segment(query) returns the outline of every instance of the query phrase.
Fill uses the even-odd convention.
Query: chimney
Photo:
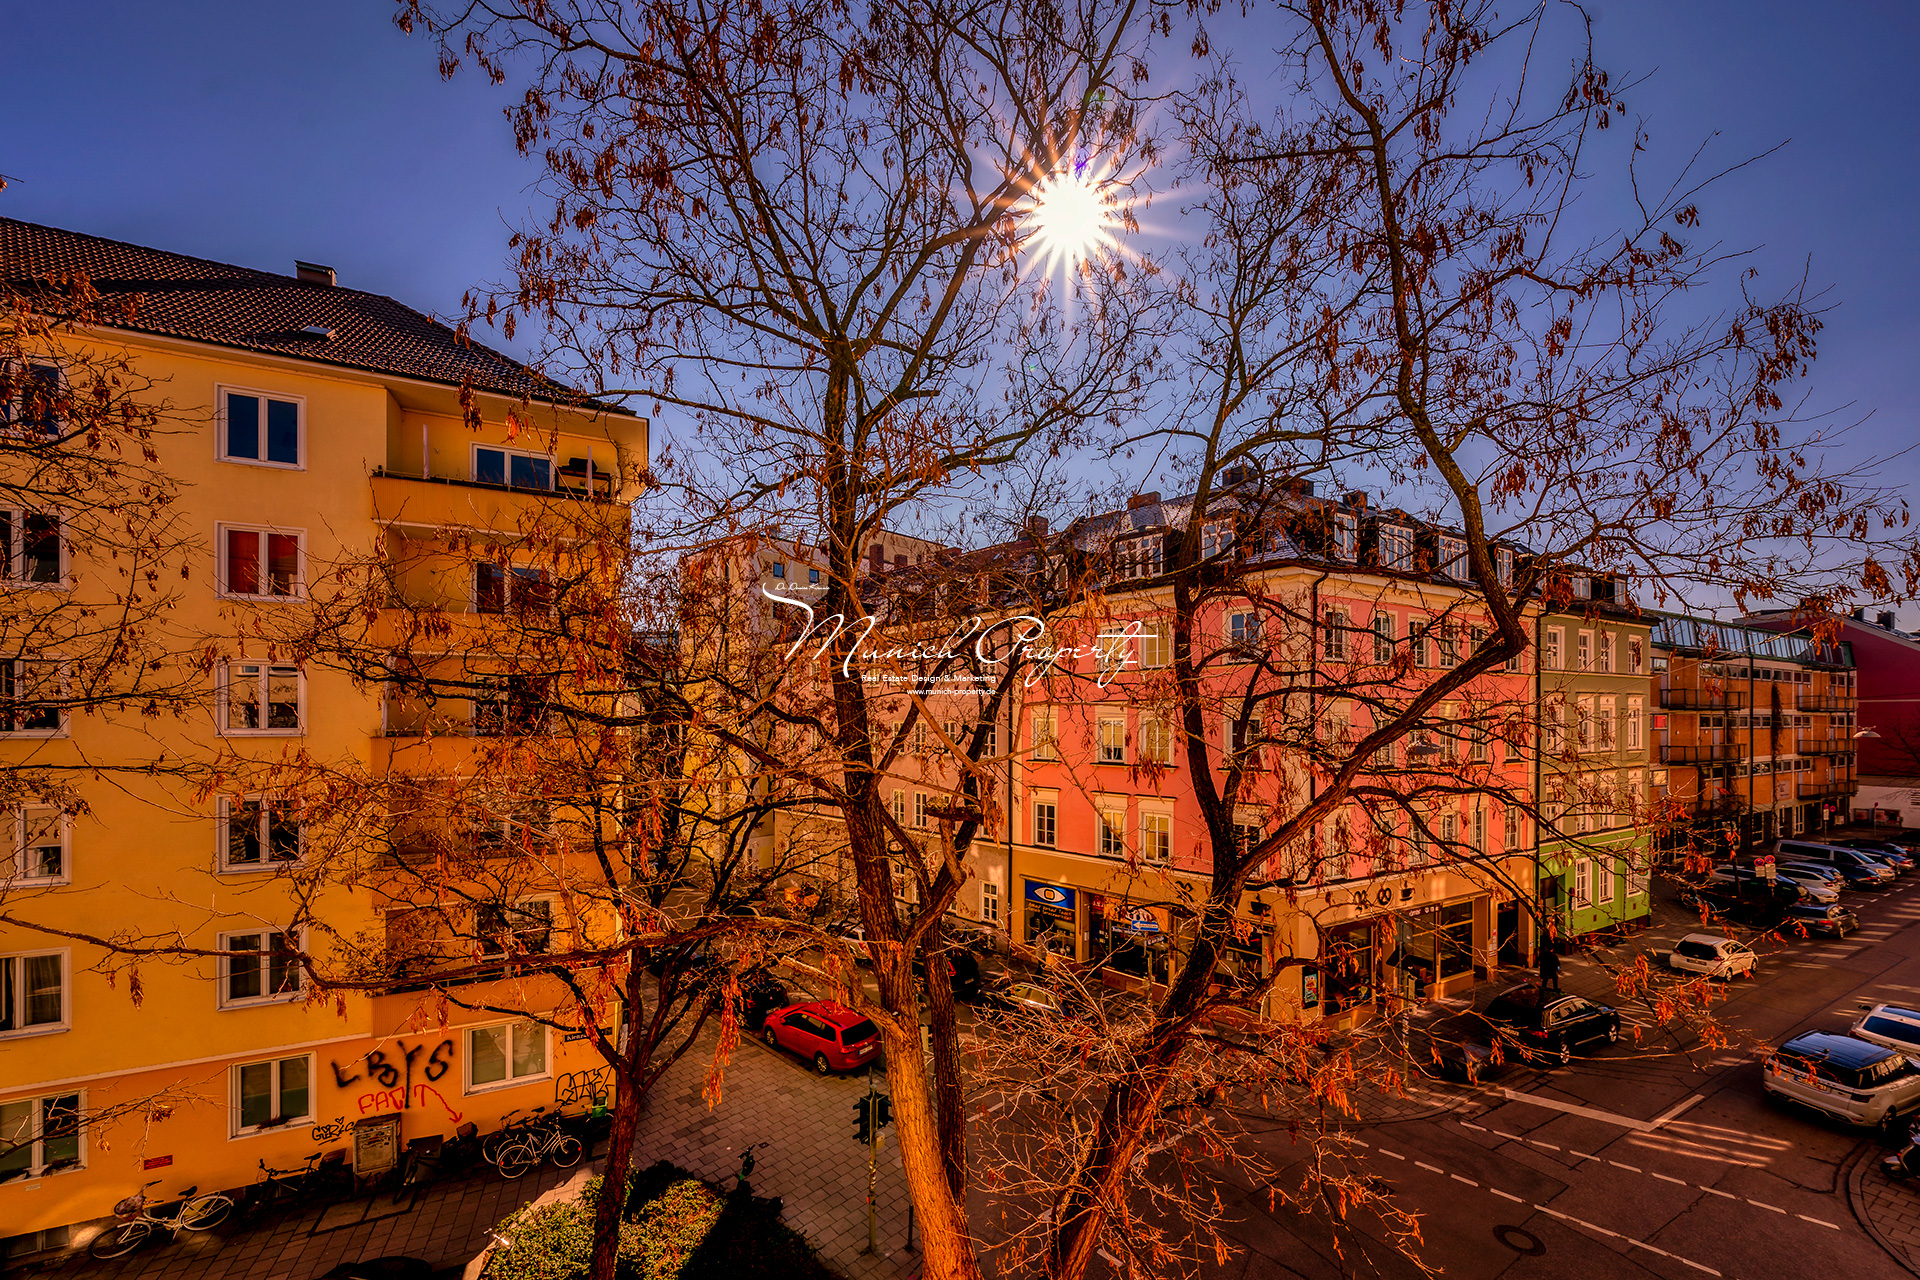
[[[1891,611],[1884,611],[1876,614],[1876,623],[1880,628],[1890,631],[1895,630],[1896,614]]]
[[[1345,494],[1342,499],[1342,505],[1350,510],[1363,511],[1367,508],[1367,494],[1363,491],[1352,491]]]
[[[872,571],[877,573],[885,569],[886,563],[883,547],[880,543],[870,544],[868,554]]]
[[[1028,538],[1036,541],[1047,536],[1049,532],[1049,520],[1043,516],[1033,516],[1028,518],[1025,529]]]
[[[1158,505],[1160,501],[1160,491],[1149,491],[1136,494],[1129,498],[1127,510],[1131,511],[1148,506]]]
[[[1851,617],[1855,620],[1865,622],[1865,607],[1856,607],[1852,612]]]
[[[296,274],[299,281],[331,287],[336,286],[336,273],[333,267],[296,260]]]

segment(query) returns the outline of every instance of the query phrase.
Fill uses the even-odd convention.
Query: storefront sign
[[[170,1167],[174,1161],[172,1154],[147,1158],[143,1161],[143,1169],[150,1170]]]
[[[1036,909],[1046,914],[1069,919],[1074,916],[1076,908],[1076,890],[1027,879],[1025,883],[1025,898],[1031,910]]]
[[[1125,919],[1116,923],[1116,928],[1138,933],[1160,933],[1160,925],[1151,908],[1135,908],[1128,913]]]
[[[1302,971],[1302,1008],[1316,1008],[1319,1003],[1319,975],[1316,969],[1309,968]]]

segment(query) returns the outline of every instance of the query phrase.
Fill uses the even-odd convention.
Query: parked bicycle
[[[316,1152],[306,1157],[302,1167],[297,1169],[272,1169],[262,1160],[258,1163],[263,1176],[247,1190],[244,1206],[248,1212],[274,1205],[282,1201],[303,1201],[343,1189],[350,1180],[345,1163],[346,1152],[337,1150],[324,1153]]]
[[[502,1154],[507,1148],[517,1145],[526,1138],[535,1126],[542,1124],[545,1107],[535,1107],[530,1115],[517,1119],[518,1109],[508,1112],[502,1119],[502,1128],[480,1140],[479,1156],[489,1164],[497,1168]]]
[[[567,1129],[564,1116],[556,1115],[534,1129],[522,1141],[501,1150],[498,1163],[503,1178],[516,1179],[537,1167],[545,1160],[551,1160],[556,1167],[569,1168],[579,1163],[584,1155],[584,1146]]]
[[[160,1180],[155,1180],[115,1205],[113,1211],[121,1225],[102,1229],[91,1242],[89,1252],[94,1259],[105,1260],[121,1257],[135,1250],[152,1235],[163,1230],[171,1241],[180,1230],[207,1230],[224,1220],[235,1206],[232,1198],[217,1192],[196,1196],[197,1187],[185,1188],[179,1201],[153,1208],[148,1205],[147,1189],[158,1185]]]

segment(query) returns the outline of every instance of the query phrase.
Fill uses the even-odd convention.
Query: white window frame
[[[1163,810],[1143,808],[1139,815],[1139,829],[1141,834],[1140,855],[1143,863],[1162,867],[1172,862],[1172,814]]]
[[[1225,614],[1223,628],[1223,641],[1230,646],[1242,649],[1255,647],[1260,643],[1262,630],[1260,614],[1257,610],[1250,607],[1228,610]]]
[[[555,586],[550,571],[543,566],[479,561],[472,566],[470,602],[473,614],[488,616],[551,616],[555,608]],[[502,573],[501,606],[497,611],[482,608],[480,576],[487,567]],[[520,601],[526,587],[521,584],[537,584],[549,595],[546,608],[536,613]]]
[[[260,837],[263,856],[258,863],[237,863],[231,860],[233,825],[235,821],[236,797],[219,796],[217,812],[217,865],[221,873],[246,875],[272,871],[280,867],[296,867],[304,864],[306,847],[305,823],[301,820],[299,853],[292,859],[278,859],[271,855],[271,825],[275,811],[283,807],[296,807],[284,796],[271,793],[248,793],[237,798],[240,805],[255,804],[260,805],[259,820],[264,826]]]
[[[293,664],[231,660],[221,665],[218,676],[219,686],[218,710],[220,735],[230,737],[298,737],[306,734],[306,680],[303,669]],[[264,718],[269,704],[267,695],[275,672],[294,671],[297,690],[297,726],[292,728],[278,727],[247,728],[233,726],[233,696],[236,678],[257,678],[259,682],[260,706]],[[258,677],[244,677],[240,669],[249,667],[258,668]]]
[[[313,1054],[290,1053],[272,1058],[233,1064],[229,1069],[230,1091],[230,1136],[235,1139],[293,1131],[313,1120],[316,1114],[315,1102],[318,1088],[317,1063]],[[285,1062],[304,1059],[307,1069],[307,1106],[305,1115],[279,1117],[279,1122],[249,1126],[242,1124],[242,1070],[247,1067],[265,1065],[270,1067],[270,1092],[274,1106],[279,1106],[282,1090],[281,1072]]]
[[[29,1164],[25,1171],[0,1181],[0,1187],[16,1181],[35,1181],[46,1176],[54,1176],[86,1170],[88,1163],[88,1151],[86,1114],[87,1096],[84,1088],[34,1097],[5,1099],[3,1105],[29,1104],[33,1109],[30,1120],[34,1136],[29,1145]],[[74,1163],[55,1169],[46,1165],[45,1154],[47,1104],[68,1097],[75,1099],[75,1134],[77,1153]],[[10,1145],[18,1139],[0,1128],[0,1145]]]
[[[265,925],[254,925],[217,934],[218,958],[217,1007],[222,1010],[234,1010],[301,1002],[305,997],[305,976],[298,963],[292,963],[293,987],[290,991],[272,992],[267,990],[271,982],[271,938],[277,936],[288,939],[288,956],[297,955],[303,946],[303,930],[287,930]],[[250,952],[260,978],[262,995],[236,998],[230,995],[231,982],[238,972],[236,964],[240,957],[228,953],[235,949],[234,940],[246,937],[260,938],[262,949]]]
[[[1349,617],[1345,608],[1329,607],[1323,611],[1323,657],[1329,661],[1347,661],[1349,650],[1348,643]]]
[[[553,1071],[553,1045],[549,1028],[533,1019],[511,1019],[491,1023],[470,1025],[462,1028],[461,1039],[464,1095],[474,1095],[523,1085],[529,1082],[552,1078]],[[501,1080],[477,1083],[473,1080],[473,1067],[478,1058],[473,1051],[473,1037],[477,1033],[497,1028],[507,1028],[504,1059],[507,1074]],[[541,1071],[520,1075],[513,1074],[515,1037],[522,1027],[531,1027],[542,1039],[542,1067]]]
[[[1637,752],[1644,749],[1644,703],[1642,697],[1631,696],[1626,699],[1626,718],[1622,737],[1625,749],[1630,752]]]
[[[40,1023],[9,1029],[0,1029],[0,1040],[66,1032],[71,1029],[72,1009],[72,989],[70,954],[68,950],[51,948],[0,954],[0,966],[13,966],[12,985],[18,1009],[23,1012],[28,995],[25,989],[25,960],[50,956],[59,958],[61,1015],[57,1021]]]
[[[1174,764],[1174,729],[1165,717],[1151,713],[1143,713],[1140,720],[1138,744],[1138,755],[1141,762],[1168,765]]]
[[[1578,908],[1588,908],[1593,906],[1592,893],[1592,881],[1593,865],[1590,859],[1582,857],[1574,860],[1573,895],[1573,905]]]
[[[1101,715],[1096,722],[1096,761],[1103,764],[1126,764],[1126,721],[1124,716]]]
[[[983,879],[980,888],[980,913],[982,921],[989,924],[998,924],[1000,920],[1000,886],[989,879]]]
[[[0,512],[9,518],[7,543],[0,547],[0,582],[9,588],[31,590],[66,590],[71,588],[71,550],[68,521],[62,512],[34,511],[24,507],[0,506]],[[49,516],[55,520],[58,551],[58,577],[51,581],[30,580],[26,575],[26,548],[25,527],[29,516]]]
[[[308,445],[307,402],[305,396],[230,384],[217,384],[215,389],[218,423],[216,448],[218,461],[285,471],[303,471],[307,469]],[[274,461],[264,457],[254,458],[232,454],[229,447],[229,420],[228,397],[234,394],[257,397],[262,401],[262,412],[259,426],[261,451],[265,454],[267,447],[267,417],[265,401],[274,400],[294,404],[296,408],[297,430],[297,461],[292,464]]]
[[[921,791],[915,791],[913,798],[913,826],[917,829],[928,829],[930,825],[928,810],[928,793]]]
[[[1142,620],[1136,643],[1139,668],[1162,668],[1170,665],[1172,660],[1172,639],[1170,625],[1163,620]]]
[[[55,705],[54,710],[56,723],[53,727],[13,728],[10,720],[0,716],[0,738],[31,738],[50,739],[67,737],[70,717],[65,705]],[[0,675],[0,684],[12,684],[16,689],[26,669],[35,666],[52,668],[57,683],[65,684],[65,664],[53,659],[15,659],[0,661],[0,665],[10,669]]]
[[[527,962],[530,958],[549,953],[552,947],[552,937],[556,927],[556,901],[551,895],[533,894],[498,903],[486,902],[474,904],[474,933],[481,949],[481,961],[488,964],[496,962],[510,964]],[[547,936],[541,948],[512,952],[481,932],[481,911],[497,908],[503,913],[502,922],[510,927],[501,931],[517,939],[525,937],[530,930],[525,927],[528,907],[540,903],[546,907],[543,917]],[[521,919],[509,919],[517,912]]]
[[[26,805],[12,811],[10,823],[15,856],[11,883],[20,887],[41,887],[71,883],[71,819],[67,813],[54,806]],[[34,874],[29,871],[28,829],[34,815],[54,815],[60,853],[60,873],[54,876]]]
[[[1058,717],[1057,707],[1043,706],[1034,708],[1031,718],[1032,759],[1044,761],[1055,761],[1059,760]]]
[[[1415,537],[1413,528],[1392,524],[1382,524],[1376,528],[1376,558],[1379,568],[1410,573],[1414,568]]]
[[[1581,629],[1577,632],[1576,669],[1580,672],[1591,672],[1593,668],[1593,632],[1589,629]]]
[[[904,789],[894,787],[889,798],[889,813],[895,825],[904,827],[906,823],[906,793]]]
[[[1613,674],[1616,664],[1616,633],[1610,630],[1600,631],[1598,646],[1598,671],[1603,674]]]
[[[254,601],[277,602],[306,599],[306,576],[307,534],[306,529],[220,522],[216,524],[217,593],[221,598]],[[271,535],[293,536],[296,541],[295,574],[291,592],[283,595],[269,592],[241,593],[231,589],[230,549],[228,536],[231,532],[254,533],[262,537],[262,545],[258,573],[263,585],[268,578],[266,538]]]
[[[1126,825],[1124,808],[1116,808],[1109,805],[1098,809],[1096,815],[1098,826],[1098,853],[1104,857],[1124,858],[1126,853],[1125,837]]]
[[[1562,670],[1566,659],[1565,638],[1565,629],[1561,627],[1549,627],[1544,629],[1542,643],[1541,666],[1543,670]]]
[[[55,418],[50,430],[37,425],[30,427],[22,423],[21,415],[25,407],[27,382],[31,377],[20,379],[20,392],[0,403],[0,430],[19,439],[44,441],[58,439],[67,431],[68,425],[64,419]],[[65,397],[68,389],[66,370],[55,358],[29,356],[23,359],[0,360],[0,368],[20,371],[37,369],[50,370],[54,375],[53,381],[57,386],[56,397]]]
[[[1619,745],[1619,737],[1617,725],[1618,701],[1615,694],[1600,695],[1597,702],[1596,735],[1598,750],[1616,750]]]
[[[528,488],[521,491],[528,492],[555,492],[557,483],[557,455],[551,451],[535,450],[511,446],[474,442],[470,447],[469,479],[475,483],[494,483],[490,481],[480,481],[478,474],[478,453],[483,450],[500,453],[504,456],[503,467],[505,478],[501,483],[503,488],[515,489],[511,482],[511,460],[514,456],[544,459],[548,465],[549,484],[544,490]]]
[[[1059,807],[1057,791],[1035,791],[1031,799],[1029,809],[1031,841],[1036,848],[1058,848]]]
[[[1594,891],[1595,905],[1599,907],[1610,907],[1616,900],[1616,875],[1613,858],[1595,860],[1595,878]]]

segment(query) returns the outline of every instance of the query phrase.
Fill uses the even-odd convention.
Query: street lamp
[[[1869,726],[1863,727],[1851,736],[1856,739],[1879,739],[1881,736]]]

